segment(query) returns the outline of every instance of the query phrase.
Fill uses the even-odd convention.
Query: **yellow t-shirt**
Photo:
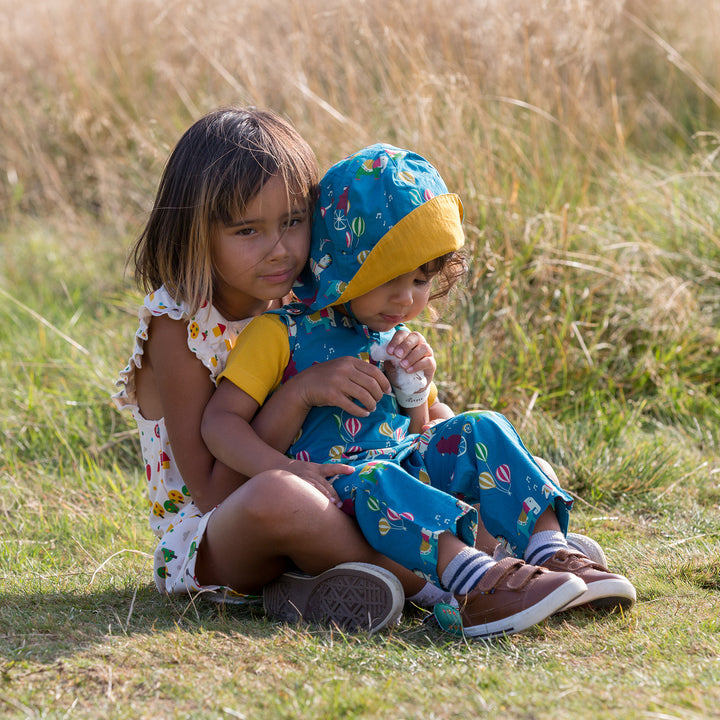
[[[287,325],[275,314],[264,314],[253,319],[241,333],[228,357],[225,369],[219,374],[218,379],[226,378],[249,395],[261,406],[272,392],[279,386],[286,368],[290,361],[290,350]],[[437,398],[437,386],[431,382],[428,406],[432,406]]]
[[[264,314],[253,319],[239,336],[228,357],[225,369],[219,374],[218,379],[226,378],[249,395],[260,405],[264,404],[265,400],[280,384],[284,372],[290,361],[290,351],[287,325],[276,315]]]

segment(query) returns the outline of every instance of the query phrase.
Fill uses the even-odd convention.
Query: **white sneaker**
[[[567,542],[570,547],[579,551],[595,563],[607,568],[608,566],[606,557],[602,548],[597,542],[588,536],[576,533],[567,533]]]
[[[336,626],[346,631],[366,631],[373,633],[398,622],[401,616],[405,598],[401,583],[392,573],[378,566],[362,563],[343,563],[316,576],[311,576],[298,572],[287,572],[266,586],[263,591],[263,605],[268,616],[287,622],[304,622]]]

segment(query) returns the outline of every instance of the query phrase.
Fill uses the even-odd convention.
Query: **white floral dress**
[[[228,321],[212,306],[204,306],[191,318],[185,304],[176,302],[163,287],[146,296],[139,312],[139,326],[135,336],[135,346],[127,367],[121,373],[115,385],[120,389],[113,397],[118,408],[130,410],[137,423],[148,486],[149,520],[151,529],[159,540],[154,552],[154,580],[159,591],[165,593],[178,593],[200,591],[229,600],[246,597],[220,586],[200,586],[195,576],[196,552],[202,540],[207,523],[213,511],[203,514],[195,505],[175,463],[164,419],[148,420],[140,413],[135,392],[135,369],[140,368],[151,319],[155,316],[167,315],[174,320],[187,323],[187,346],[207,368],[214,384],[218,374],[224,369],[228,355],[237,337],[249,320]]]

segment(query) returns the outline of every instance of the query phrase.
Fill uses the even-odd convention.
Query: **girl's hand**
[[[380,399],[391,390],[390,382],[379,368],[358,358],[345,356],[314,365],[302,371],[289,382],[295,384],[297,391],[308,410],[313,407],[324,406],[338,407],[352,415],[365,417],[374,410]]]
[[[337,463],[331,463],[321,464],[297,460],[291,460],[287,469],[314,487],[329,499],[332,503],[338,507],[342,507],[342,502],[339,497],[332,484],[333,480],[339,475],[344,474],[352,474],[355,470],[350,466]]]
[[[388,344],[386,349],[388,354],[397,360],[385,363],[385,371],[393,385],[397,384],[395,380],[400,369],[408,373],[422,372],[428,384],[432,381],[437,367],[432,348],[421,333],[404,330],[398,330]]]

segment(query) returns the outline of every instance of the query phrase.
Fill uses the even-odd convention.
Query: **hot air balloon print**
[[[359,216],[359,217],[353,219],[351,223],[351,228],[356,237],[360,237],[364,234],[366,226],[363,218]],[[360,263],[364,262],[358,258]]]
[[[431,553],[431,545],[430,541],[431,535],[429,530],[423,529],[421,531],[421,542],[420,546],[419,551],[421,555],[426,555]]]
[[[413,204],[418,205],[422,204],[423,201],[421,193],[415,187],[408,192],[408,195],[413,203]]]
[[[344,446],[340,445],[336,445],[331,447],[329,453],[330,459],[337,461],[342,459],[344,450],[345,450]]]
[[[416,179],[414,174],[407,170],[403,170],[398,173],[398,178],[409,184],[416,184]]]
[[[495,472],[496,484],[497,489],[507,494],[510,494],[511,478],[511,472],[509,467],[506,463],[498,467]]]
[[[386,511],[387,516],[390,522],[401,522],[400,518],[400,514],[391,508],[388,507]]]
[[[354,417],[349,417],[343,424],[343,426],[348,435],[354,440],[355,436],[356,436],[362,427],[360,421]]]
[[[492,489],[496,487],[495,478],[488,472],[486,471],[479,474],[478,480],[480,488],[487,490]]]
[[[378,429],[380,434],[391,439],[394,439],[394,433],[388,422],[383,422]]]

